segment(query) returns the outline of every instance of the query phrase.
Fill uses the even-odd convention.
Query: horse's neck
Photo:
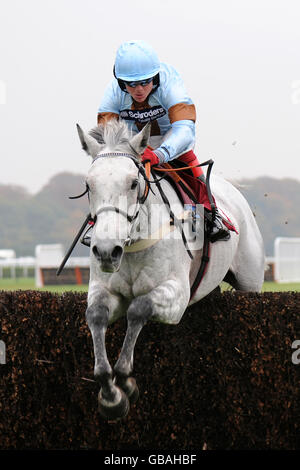
[[[144,204],[148,214],[148,224],[150,224],[153,229],[157,230],[161,224],[164,224],[170,220],[170,211],[178,214],[182,212],[183,206],[176,193],[168,181],[162,180],[160,183],[161,190],[164,194],[165,202],[164,201],[158,186],[152,183],[152,191],[150,191],[146,200]]]
[[[157,203],[155,204],[165,205],[162,198],[161,192],[163,192],[164,196],[169,203],[171,207],[175,204],[176,205],[180,204],[182,208],[182,204],[176,192],[172,186],[168,181],[164,179],[160,181],[161,193],[158,186],[159,185],[152,184],[152,189],[155,194],[153,194],[150,190],[150,195],[149,193],[151,203]]]

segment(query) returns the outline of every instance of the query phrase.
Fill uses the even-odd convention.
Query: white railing
[[[21,268],[23,271],[23,277],[28,277],[28,272],[30,268],[34,268],[35,270],[36,264],[36,259],[32,257],[19,257],[21,258],[16,258],[0,259],[0,278],[3,278],[3,273],[4,269],[9,270],[10,274],[10,277],[15,278],[16,278],[16,272],[17,268]]]
[[[294,282],[300,282],[300,238],[294,237],[277,237],[274,243],[275,265],[275,281],[283,283]]]
[[[13,278],[17,278],[17,269],[22,269],[22,277],[29,277],[29,270],[34,269],[33,277],[35,276],[35,272],[37,267],[37,262],[36,258],[32,257],[21,257],[19,258],[15,258],[0,260],[0,278],[3,278],[4,270],[9,271],[9,277]],[[89,257],[70,257],[66,263],[65,267],[89,267]]]
[[[90,258],[88,257],[70,257],[66,263],[65,267],[89,267],[90,265]]]

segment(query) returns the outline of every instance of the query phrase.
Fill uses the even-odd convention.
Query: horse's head
[[[132,135],[124,121],[111,120],[104,127],[100,126],[92,130],[87,134],[77,125],[78,132],[83,148],[92,158],[92,164],[88,172],[86,183],[89,190],[90,211],[95,223],[93,230],[91,242],[91,249],[95,260],[100,263],[101,269],[106,272],[114,272],[119,270],[124,251],[124,247],[128,241],[139,210],[139,201],[143,190],[144,180],[140,177],[139,166],[139,158],[147,146],[150,135],[150,125],[146,125],[138,134]]]

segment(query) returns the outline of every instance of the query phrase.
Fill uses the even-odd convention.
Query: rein
[[[150,162],[146,162],[144,167],[142,163],[134,156],[123,152],[111,152],[103,154],[98,154],[93,160],[92,164],[100,158],[121,157],[130,158],[134,163],[138,169],[138,174],[142,175],[146,184],[143,195],[138,197],[136,206],[144,204],[148,196],[150,190],[152,190],[150,185],[154,183],[157,187],[164,203],[170,212],[171,224],[175,225],[181,232],[182,238],[187,251],[192,260],[193,256],[188,247],[185,235],[183,229],[183,221],[178,220],[171,209],[170,204],[160,185],[160,180],[164,179],[166,175],[164,175],[160,178],[157,178],[154,174],[154,179],[150,181],[151,173],[151,166]],[[56,273],[57,277],[60,274],[72,252],[80,237],[88,224],[94,225],[99,214],[107,210],[113,210],[127,218],[127,220],[132,224],[139,214],[139,209],[137,208],[134,215],[130,216],[124,211],[114,206],[107,206],[102,208],[96,213],[94,217],[89,213],[69,249]],[[207,190],[212,209],[212,214],[214,217],[215,207],[209,185],[209,178],[213,162],[211,159],[201,164],[179,168],[164,168],[155,168],[155,171],[165,172],[165,173],[182,170],[188,170],[200,166],[204,166],[208,165],[207,178]],[[86,187],[85,191],[77,196],[72,196],[68,199],[77,199],[82,197],[87,193],[89,199],[89,188],[86,182]],[[125,242],[125,247],[131,244],[130,236]]]
[[[156,171],[168,173],[176,171],[189,170],[197,167],[208,166],[206,177],[206,185],[207,193],[212,212],[211,217],[212,221],[214,221],[216,213],[216,206],[214,200],[212,196],[210,185],[210,176],[212,168],[214,161],[211,159],[199,164],[191,166],[187,166],[178,168],[160,168],[154,167]],[[197,204],[197,201],[186,185],[185,184],[183,188],[190,198]],[[179,183],[182,187],[182,183],[180,180]],[[164,176],[158,180],[164,178],[165,177]]]
[[[199,164],[191,166],[188,166],[176,168],[162,169],[164,168],[155,168],[156,171],[165,172],[172,172],[176,171],[187,170],[202,166],[203,166],[210,163],[211,161],[210,159],[209,161]]]
[[[106,210],[113,210],[122,215],[125,216],[130,223],[133,223],[136,218],[137,218],[139,211],[137,208],[134,215],[130,216],[124,211],[114,206],[106,206],[108,207],[101,208],[94,217],[89,213],[72,243],[61,263],[56,273],[57,277],[60,274],[64,267],[73,250],[85,229],[88,225],[94,225],[96,221],[98,215]],[[111,157],[115,157],[120,156],[130,158],[134,162],[138,169],[139,174],[142,174],[143,178],[146,183],[144,192],[142,196],[138,196],[137,202],[137,206],[144,204],[148,196],[150,188],[150,184],[154,181],[150,181],[151,171],[151,165],[147,162],[144,167],[140,161],[132,155],[127,153],[119,152],[111,152],[104,154],[98,154],[93,160],[92,164],[100,158]],[[68,199],[77,199],[83,197],[86,193],[89,199],[89,188],[86,182],[86,188],[84,192],[76,196],[72,196]],[[125,246],[131,245],[131,240],[129,237],[125,242]]]
[[[122,152],[108,152],[110,153],[99,154],[94,158],[92,164],[100,158],[119,157],[126,157],[131,159],[134,163],[138,169],[138,173],[143,175],[142,176],[144,177],[144,181],[146,182],[145,190],[143,195],[139,200],[140,204],[144,203],[148,195],[150,187],[150,183],[152,183],[152,181],[150,181],[151,171],[151,167],[150,163],[146,163],[145,168],[142,164],[137,158],[130,154]],[[82,195],[86,194],[86,190]],[[81,195],[77,196],[81,198]],[[75,198],[77,197],[73,197],[73,199]]]

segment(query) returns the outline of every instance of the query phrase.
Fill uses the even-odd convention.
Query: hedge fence
[[[68,292],[62,295],[46,292],[30,291],[2,292],[0,294],[0,339],[6,346],[6,364],[0,364],[0,449],[20,449],[177,450],[300,449],[300,421],[300,366],[292,360],[292,343],[300,337],[299,319],[300,293],[224,293],[209,296],[187,310],[180,324],[175,326],[149,322],[142,331],[136,344],[134,374],[140,389],[140,398],[123,420],[116,422],[103,422],[97,411],[98,386],[93,377],[94,362],[91,335],[85,322],[86,294]],[[127,321],[122,319],[110,327],[107,334],[107,346],[110,362],[114,364],[121,348]]]

